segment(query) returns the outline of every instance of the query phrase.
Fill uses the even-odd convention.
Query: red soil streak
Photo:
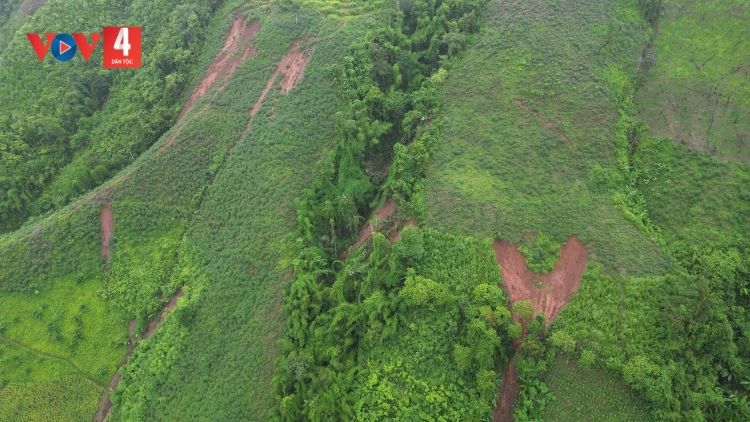
[[[243,135],[250,129],[253,117],[257,114],[266,96],[271,89],[279,74],[283,73],[281,84],[281,89],[282,93],[287,93],[302,79],[306,65],[309,62],[310,56],[304,52],[297,49],[303,40],[294,40],[289,51],[278,63],[275,71],[268,81],[266,86],[250,112],[250,119],[244,132]]]
[[[261,27],[259,20],[254,20],[250,22],[246,22],[244,17],[240,13],[235,19],[222,49],[215,58],[198,87],[195,88],[188,101],[179,115],[178,120],[182,118],[191,109],[193,105],[209,91],[218,80],[225,84],[233,73],[242,63],[245,59],[253,57],[258,53],[252,39],[259,31]]]
[[[94,422],[104,422],[109,418],[112,408],[112,403],[110,397],[110,393],[116,390],[122,376],[118,368],[109,383],[107,388],[104,393],[100,402],[100,405],[94,417]],[[139,339],[144,340],[150,337],[163,322],[166,315],[176,306],[178,298],[184,296],[182,289],[178,289],[166,305],[158,318],[150,323],[145,333]],[[127,363],[129,358],[132,354],[136,347],[134,335],[134,331],[136,326],[136,320],[131,320],[129,326],[128,332],[131,343],[128,345],[126,354],[120,365],[120,368]]]
[[[534,313],[544,313],[546,318],[547,326],[551,324],[569,301],[570,297],[579,289],[581,277],[587,264],[587,251],[584,245],[572,236],[559,251],[560,257],[557,261],[552,272],[539,275],[528,269],[524,256],[515,246],[504,241],[500,242],[494,241],[493,246],[497,261],[501,268],[504,283],[501,287],[508,292],[510,300],[514,303],[520,300],[530,300],[534,306]],[[535,280],[541,282],[541,288],[536,287]]]
[[[347,250],[342,252],[339,259],[345,259],[351,251],[356,250],[360,246],[366,242],[371,236],[374,229],[372,223],[369,223],[365,228],[361,230],[359,234],[358,241]],[[376,216],[381,221],[386,219],[394,212],[396,208],[396,203],[392,200],[388,200]]]
[[[167,148],[173,144],[175,136],[176,136],[176,132],[169,137],[165,143],[165,144],[158,148],[154,155],[156,155],[160,154],[162,152]]]
[[[277,69],[277,71],[282,64],[285,67],[283,68],[284,73],[281,82],[281,90],[283,93],[287,93],[298,83],[302,80],[307,63],[309,62],[310,56],[301,51],[290,51],[280,63]],[[292,45],[292,49],[296,48],[299,44],[300,40],[296,40]]]
[[[545,126],[550,128],[556,132],[560,137],[564,139],[570,143],[573,143],[570,139],[557,128],[554,122],[545,120],[539,113],[533,110],[529,106],[524,104],[521,100],[517,99],[513,99],[512,102],[516,104],[526,111],[536,116]]]
[[[389,238],[390,243],[394,243],[400,240],[400,233],[403,228],[410,226],[417,226],[416,221],[412,219],[411,219],[407,221],[406,221],[401,228],[401,230],[393,230],[393,232]]]
[[[176,306],[178,298],[183,297],[184,293],[182,289],[178,289],[165,306],[162,313],[160,315],[156,320],[150,322],[147,329],[141,337],[144,340],[150,337],[156,330],[164,321],[165,316]]]
[[[257,19],[247,23],[240,13],[234,20],[221,51],[217,55],[199,85],[194,90],[178,117],[178,122],[190,111],[195,103],[199,100],[215,85],[220,82],[219,90],[223,89],[229,79],[234,72],[245,60],[253,57],[258,53],[252,39],[261,29],[260,23]],[[178,128],[155,153],[156,156],[173,144],[176,134],[180,132]]]
[[[514,365],[510,362],[506,371],[503,376],[503,380],[499,390],[499,400],[498,405],[494,412],[493,422],[513,422],[513,406],[517,398],[520,391],[520,380]]]
[[[579,288],[581,279],[587,263],[587,249],[576,237],[570,237],[567,242],[559,251],[560,257],[557,261],[552,272],[545,274],[536,274],[527,267],[524,255],[514,246],[505,241],[499,242],[495,240],[493,247],[498,265],[501,267],[503,283],[500,287],[506,290],[512,303],[522,300],[531,300],[535,314],[544,312],[548,328],[567,304],[571,297]],[[520,390],[518,375],[511,361],[505,375],[499,393],[500,400],[494,414],[493,422],[501,422],[512,421],[513,406]],[[537,287],[535,280],[540,283],[542,287]],[[520,342],[516,342],[516,347],[520,347]],[[526,332],[524,323],[523,337]]]
[[[111,206],[108,201],[101,210],[100,213],[101,239],[101,255],[105,260],[105,272],[108,268],[108,262],[110,257],[111,249],[110,240],[113,234],[113,227],[114,223],[111,211]]]

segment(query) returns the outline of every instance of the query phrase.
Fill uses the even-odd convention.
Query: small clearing
[[[557,128],[554,122],[546,120],[536,111],[518,99],[514,99],[511,101],[526,111],[532,114],[538,118],[540,122],[544,124],[546,127],[550,128],[558,134],[562,138],[566,140],[567,142],[572,143],[570,139]]]
[[[511,303],[523,300],[531,300],[535,314],[544,313],[548,327],[556,318],[564,307],[568,304],[571,297],[580,287],[581,278],[586,267],[588,256],[586,248],[577,238],[571,236],[558,252],[560,256],[551,272],[546,274],[536,274],[528,268],[524,255],[513,245],[505,241],[494,241],[493,246],[497,262],[501,268],[503,283],[500,287],[508,293]],[[513,406],[520,391],[520,380],[511,360],[505,373],[499,391],[499,401],[492,422],[506,422],[513,421]],[[516,341],[516,348],[520,347],[520,341]],[[524,325],[523,336],[526,332]]]
[[[111,205],[108,201],[101,210],[100,213],[101,239],[101,255],[105,260],[105,272],[107,269],[111,251],[111,247],[110,240],[113,234],[113,224],[114,226],[113,217],[111,211]]]
[[[253,117],[257,114],[266,96],[273,86],[279,74],[283,74],[281,82],[281,93],[287,93],[297,84],[301,81],[304,74],[304,70],[311,56],[298,49],[303,40],[298,39],[293,41],[289,51],[278,63],[275,71],[268,81],[266,86],[250,112],[250,117],[243,135],[250,129]]]
[[[111,392],[115,391],[122,377],[119,368],[111,379],[103,395],[98,409],[94,417],[94,422],[104,422],[109,418],[113,405],[110,398]],[[178,298],[184,296],[182,289],[178,289],[165,306],[157,319],[150,322],[146,331],[139,339],[144,340],[150,337],[163,322],[167,314],[176,306]],[[136,320],[131,320],[129,326],[128,334],[132,342],[128,345],[126,354],[121,363],[120,367],[126,364],[135,349],[136,345],[134,342],[134,332],[137,322]]]

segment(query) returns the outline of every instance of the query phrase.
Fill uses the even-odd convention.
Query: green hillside
[[[750,94],[748,61],[750,57],[750,6],[745,1],[725,0],[706,2],[683,0],[666,1],[664,16],[660,21],[656,40],[639,60],[638,65],[646,75],[636,97],[636,112],[639,117],[650,124],[655,136],[669,138],[690,148],[725,159],[734,159],[746,162],[750,156]]]
[[[480,421],[737,421],[750,419],[750,286],[750,168],[743,142],[747,130],[746,5],[738,1],[604,0],[191,1],[23,1],[0,1],[0,421],[150,421],[154,420],[281,421],[387,420]],[[38,61],[24,33],[99,32],[102,25],[143,26],[143,68],[103,70],[98,49],[89,61]]]
[[[609,272],[641,275],[663,273],[670,266],[660,248],[633,223],[632,208],[621,189],[610,189],[603,178],[622,185],[625,176],[618,166],[618,148],[613,137],[618,118],[617,99],[636,76],[632,65],[648,40],[649,32],[636,8],[619,2],[577,2],[574,8],[566,2],[529,1],[521,3],[495,2],[488,9],[485,30],[448,79],[443,94],[445,128],[438,148],[428,168],[425,185],[426,223],[457,234],[507,239],[512,243],[517,243],[525,232],[548,233],[561,243],[573,234],[586,244],[595,260],[603,263]]]

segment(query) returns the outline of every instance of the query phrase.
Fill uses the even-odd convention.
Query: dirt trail
[[[281,93],[288,93],[302,79],[305,68],[310,59],[310,55],[298,49],[303,40],[299,39],[293,42],[289,51],[278,63],[275,71],[268,81],[266,86],[250,112],[250,117],[243,135],[250,129],[253,118],[259,110],[265,97],[271,89],[279,74],[283,73],[281,84]]]
[[[572,141],[563,133],[557,128],[554,122],[546,120],[537,112],[527,105],[522,102],[521,100],[517,99],[513,99],[512,102],[516,104],[526,111],[536,116],[539,120],[541,122],[546,126],[550,128],[558,134],[562,138],[566,140],[567,142],[572,143]]]
[[[579,289],[582,276],[587,264],[587,249],[576,237],[570,237],[559,251],[560,256],[551,272],[546,274],[536,274],[528,268],[523,254],[514,246],[505,241],[494,241],[493,247],[498,264],[501,268],[503,283],[500,287],[508,293],[511,303],[521,300],[531,300],[535,314],[544,313],[548,327],[568,303],[572,295]],[[511,361],[504,375],[504,379],[499,391],[499,403],[494,413],[493,422],[507,422],[512,421],[513,406],[520,390],[520,379]],[[526,332],[524,323],[523,337]],[[537,283],[542,286],[537,288]],[[519,347],[520,341],[515,346]]]
[[[520,380],[514,365],[511,361],[503,376],[503,380],[499,392],[499,398],[498,405],[494,412],[493,418],[493,422],[513,422],[513,406],[517,398],[520,391]]]
[[[147,330],[139,339],[135,339],[134,332],[136,325],[136,320],[131,320],[129,326],[128,332],[131,342],[128,346],[126,354],[121,363],[120,367],[126,364],[136,347],[136,343],[132,340],[144,340],[150,337],[163,322],[166,315],[176,306],[178,298],[184,296],[182,289],[178,289],[165,306],[157,319],[149,323]],[[103,422],[107,420],[112,410],[112,403],[110,399],[110,393],[116,390],[122,376],[119,369],[114,373],[100,401],[100,405],[93,419],[94,422]]]
[[[180,288],[170,299],[165,306],[163,311],[156,320],[150,322],[147,329],[141,337],[141,339],[145,339],[149,338],[164,321],[165,316],[175,307],[179,298],[184,296],[184,293]]]
[[[113,227],[114,223],[111,211],[111,206],[110,202],[106,202],[100,213],[101,239],[101,255],[105,260],[105,272],[108,268],[108,263],[111,252],[111,247],[110,240],[113,234]]]

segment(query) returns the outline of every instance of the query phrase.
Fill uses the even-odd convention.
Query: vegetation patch
[[[585,359],[577,361],[561,356],[556,359],[544,378],[553,399],[544,414],[542,420],[563,422],[570,421],[635,422],[651,420],[651,416],[646,410],[645,404],[641,398],[618,378],[603,370],[587,367]]]
[[[80,422],[89,421],[96,408],[102,389],[83,377],[66,377],[39,383],[12,383],[0,388],[0,420],[22,420],[31,422],[62,421]]]
[[[750,68],[750,6],[744,0],[725,0],[710,2],[687,0],[671,0],[664,3],[664,13],[658,24],[658,34],[652,46],[638,59],[637,66],[645,76],[635,98],[637,116],[649,124],[655,136],[669,139],[693,149],[725,159],[747,161],[750,156],[750,88],[747,82]]]
[[[536,234],[524,234],[517,246],[518,250],[523,253],[528,267],[532,271],[538,274],[544,274],[553,270],[555,263],[560,256],[558,250],[562,245],[556,241],[552,236],[543,232]]]

